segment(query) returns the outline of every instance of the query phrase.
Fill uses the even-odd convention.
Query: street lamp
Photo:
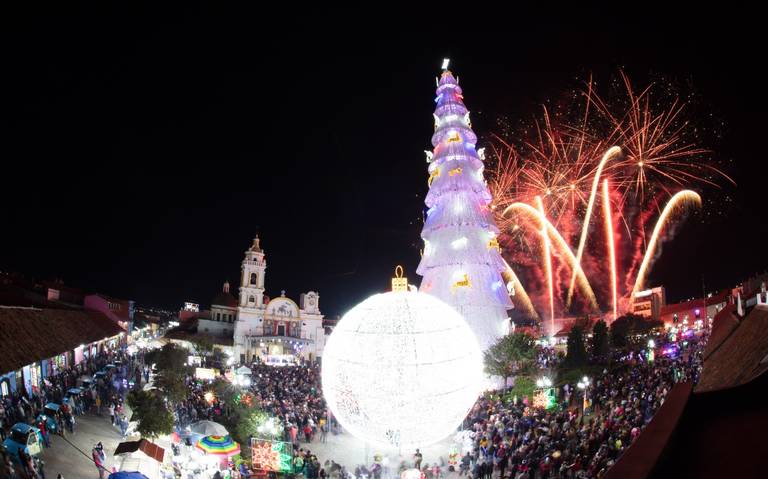
[[[591,382],[590,377],[585,376],[578,382],[577,387],[584,391],[583,402],[583,416],[585,413],[587,401],[587,391],[589,386]]]

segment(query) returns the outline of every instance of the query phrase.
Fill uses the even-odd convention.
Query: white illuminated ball
[[[460,314],[447,304],[428,294],[416,292],[390,292],[371,296],[345,314],[334,329],[324,349],[322,360],[322,385],[325,399],[340,424],[353,435],[373,444],[401,447],[417,447],[432,444],[454,433],[481,392],[484,377],[481,351],[476,337]]]

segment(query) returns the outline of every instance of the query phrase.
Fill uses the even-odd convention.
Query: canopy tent
[[[252,372],[250,368],[246,366],[240,366],[242,367],[236,369],[236,374],[241,375],[252,375]]]
[[[117,447],[114,453],[116,468],[120,471],[125,471],[140,474],[150,477],[158,477],[160,467],[164,460],[165,450],[153,443],[145,439],[135,441],[129,441],[120,443]]]
[[[229,433],[227,429],[222,425],[213,421],[204,420],[191,424],[189,427],[189,431],[192,435],[207,436],[227,436]]]

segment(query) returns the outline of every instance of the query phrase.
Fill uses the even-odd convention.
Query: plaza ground
[[[416,449],[398,450],[394,448],[380,447],[369,445],[346,432],[336,435],[328,433],[326,443],[320,442],[320,435],[316,436],[311,443],[302,442],[300,448],[308,449],[317,456],[322,465],[327,460],[332,460],[341,465],[345,466],[349,472],[353,473],[356,466],[365,464],[367,468],[372,464],[374,455],[379,454],[387,458],[390,472],[389,477],[396,477],[400,462],[405,461],[409,468],[413,467],[413,455]],[[452,436],[437,443],[419,448],[423,456],[422,467],[436,463],[440,464],[440,457],[445,464],[442,468],[443,476],[459,476],[455,473],[448,473],[448,456],[450,448],[454,443]]]

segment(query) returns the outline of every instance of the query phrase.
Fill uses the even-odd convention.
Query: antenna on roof
[[[442,70],[447,70],[450,60],[449,58],[444,58],[443,61],[442,66]]]

